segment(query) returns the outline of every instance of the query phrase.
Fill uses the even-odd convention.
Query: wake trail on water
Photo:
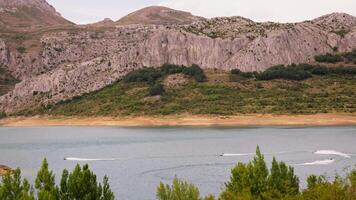
[[[333,150],[318,150],[314,152],[314,154],[323,155],[333,155],[340,156],[346,158],[351,158],[351,155],[346,153],[340,152]]]
[[[69,161],[78,161],[82,162],[87,161],[115,161],[120,159],[114,158],[98,158],[100,159],[92,158],[81,158],[71,157],[68,157],[64,158],[64,160]]]
[[[308,162],[300,164],[296,164],[296,166],[307,166],[322,165],[328,165],[333,163],[336,161],[333,159],[328,159],[326,160],[319,160],[312,162]]]
[[[256,154],[254,153],[223,153],[219,155],[222,157],[237,157],[248,156],[252,156]],[[304,153],[308,151],[280,151],[282,152],[271,153],[263,154],[266,155],[274,155],[289,154]]]

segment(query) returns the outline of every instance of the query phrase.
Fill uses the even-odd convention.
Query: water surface
[[[301,183],[305,186],[305,178],[310,174],[325,175],[331,179],[336,173],[343,175],[356,165],[356,126],[350,127],[270,127],[248,128],[128,128],[106,127],[54,127],[32,128],[10,128],[0,127],[0,164],[21,168],[25,177],[33,180],[44,156],[48,159],[50,166],[57,174],[57,182],[63,168],[72,169],[78,161],[80,164],[88,163],[101,179],[104,174],[109,176],[112,189],[119,199],[129,200],[136,200],[155,199],[156,188],[160,181],[170,183],[175,176],[192,182],[200,188],[202,194],[212,193],[217,194],[223,187],[223,183],[229,179],[231,168],[238,162],[248,162],[253,156],[256,146],[260,146],[268,162],[272,160],[273,156],[295,167],[296,172],[301,179]]]

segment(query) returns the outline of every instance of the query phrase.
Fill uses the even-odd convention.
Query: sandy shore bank
[[[28,127],[51,126],[110,126],[131,127],[164,126],[329,126],[352,125],[356,125],[356,114],[315,114],[313,115],[252,115],[228,116],[207,116],[201,115],[195,116],[189,115],[185,115],[154,117],[125,117],[121,118],[99,117],[77,118],[79,117],[53,117],[49,116],[25,117],[8,118],[6,119],[0,120],[0,126],[11,127]]]

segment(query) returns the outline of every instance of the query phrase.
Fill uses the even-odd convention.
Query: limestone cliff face
[[[20,53],[12,51],[0,39],[0,60],[8,65],[9,69],[19,77],[23,77],[21,82],[16,85],[14,90],[0,98],[0,111],[12,113],[54,103],[100,89],[119,80],[130,71],[147,66],[157,67],[165,63],[189,65],[198,64],[204,69],[213,68],[228,70],[237,68],[246,71],[262,71],[274,65],[296,63],[309,63],[314,62],[314,56],[334,51],[336,49],[341,52],[348,51],[356,48],[356,21],[354,17],[341,13],[325,16],[312,21],[295,24],[257,23],[247,19],[237,17],[229,18],[216,18],[209,20],[200,20],[187,25],[128,25],[120,26],[104,31],[91,31],[87,29],[82,29],[78,31],[63,31],[48,33],[42,36],[39,50],[22,56],[22,60],[16,59]],[[333,18],[337,19],[339,23],[335,24]],[[30,66],[26,72],[26,66]]]

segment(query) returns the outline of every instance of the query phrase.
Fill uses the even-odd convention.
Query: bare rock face
[[[5,95],[0,97],[0,110],[9,114],[52,104],[86,93],[98,90],[119,80],[129,72],[147,66],[157,67],[167,63],[185,65],[197,64],[206,69],[212,69],[229,70],[238,68],[243,71],[262,71],[272,66],[280,64],[303,63],[313,63],[315,55],[330,53],[336,50],[343,52],[349,51],[356,48],[356,19],[350,15],[338,13],[325,16],[317,19],[296,24],[259,23],[240,17],[204,19],[195,17],[184,13],[182,20],[180,12],[159,7],[151,8],[130,15],[119,23],[128,24],[101,30],[87,28],[79,29],[75,31],[54,31],[44,34],[41,38],[38,50],[21,54],[8,47],[6,41],[0,39],[0,61],[7,64],[10,71],[23,81],[15,86],[14,90]],[[158,14],[154,16],[152,11],[157,9]]]

